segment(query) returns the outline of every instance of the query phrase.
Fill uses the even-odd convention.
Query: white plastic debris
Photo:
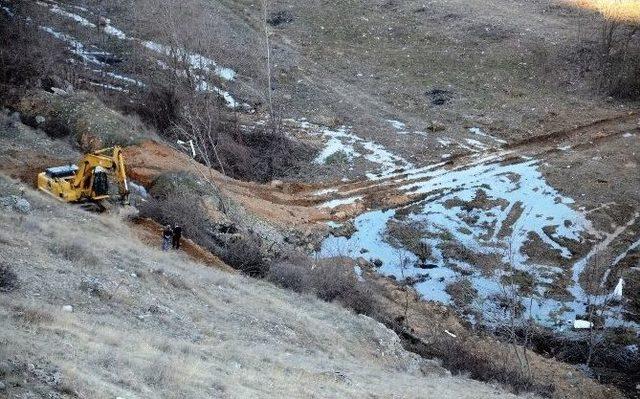
[[[573,325],[574,329],[590,329],[593,327],[593,323],[585,320],[575,320]]]
[[[621,300],[623,296],[623,290],[624,282],[623,278],[620,278],[613,292],[613,297],[618,300]]]
[[[447,330],[444,330],[445,333],[454,338],[457,338],[457,335],[454,334]]]

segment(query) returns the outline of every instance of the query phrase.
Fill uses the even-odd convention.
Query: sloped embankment
[[[437,365],[404,351],[396,335],[375,321],[307,296],[300,296],[242,276],[227,274],[193,262],[180,253],[164,253],[144,245],[117,215],[92,215],[58,203],[28,189],[26,195],[33,209],[26,215],[7,209],[0,214],[0,224],[13,227],[0,231],[0,249],[4,266],[17,276],[10,289],[0,294],[1,345],[1,378],[9,395],[43,394],[58,397],[126,398],[189,397],[387,397],[513,397],[493,387],[461,378],[450,377]],[[17,184],[2,177],[0,186],[3,196],[17,193]]]

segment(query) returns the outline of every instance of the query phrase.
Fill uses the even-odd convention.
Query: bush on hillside
[[[10,269],[8,265],[0,264],[0,292],[9,292],[15,290],[19,285],[18,279],[15,273]]]
[[[359,281],[353,269],[334,263],[328,263],[313,265],[307,260],[298,258],[293,260],[285,260],[272,264],[267,275],[268,280],[281,287],[301,293],[307,293],[312,294],[327,302],[338,302],[357,313],[373,317],[378,315],[379,305],[373,291],[365,281]]]

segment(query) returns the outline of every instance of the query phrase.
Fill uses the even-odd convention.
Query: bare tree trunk
[[[267,98],[269,109],[270,121],[273,117],[272,89],[271,57],[270,42],[269,36],[269,32],[267,20],[268,12],[267,8],[268,8],[267,0],[262,0],[263,10],[263,26],[265,38],[266,65],[267,89]]]

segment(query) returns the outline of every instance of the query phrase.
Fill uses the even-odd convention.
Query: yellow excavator
[[[101,211],[105,209],[101,201],[111,198],[109,186],[109,175],[114,176],[118,185],[119,201],[124,204],[128,204],[129,190],[124,161],[121,147],[115,146],[85,154],[81,160],[75,165],[67,165],[49,168],[38,175],[38,188],[43,191],[65,202],[92,202],[98,205]]]

